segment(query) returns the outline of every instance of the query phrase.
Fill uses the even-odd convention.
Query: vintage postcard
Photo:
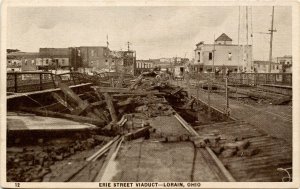
[[[141,1],[49,0],[2,0],[1,9],[1,187],[16,188],[299,188],[299,117],[297,113],[299,102],[299,23],[299,2],[293,1]]]

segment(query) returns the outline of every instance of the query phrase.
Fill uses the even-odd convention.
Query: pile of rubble
[[[154,72],[144,73],[135,79],[131,80],[114,80],[115,83],[109,86],[99,83],[95,83],[90,89],[81,94],[78,94],[66,85],[62,83],[57,83],[62,92],[52,92],[49,98],[52,103],[41,107],[20,107],[20,111],[48,117],[56,117],[84,123],[89,123],[97,126],[96,134],[92,134],[85,138],[70,137],[71,141],[63,144],[56,145],[47,143],[41,139],[41,142],[33,148],[19,147],[15,150],[8,151],[7,156],[7,175],[8,181],[26,181],[42,181],[43,177],[51,171],[50,166],[57,162],[61,161],[79,152],[91,149],[99,145],[106,145],[110,138],[119,135],[124,136],[124,140],[132,140],[141,137],[150,138],[150,133],[154,132],[150,125],[146,120],[151,117],[172,115],[175,112],[169,103],[179,104],[184,104],[187,100],[187,94],[182,88],[171,85]],[[134,116],[140,116],[141,123],[134,123]],[[166,140],[172,141],[172,137],[170,138]]]
[[[91,149],[99,145],[101,146],[107,142],[111,140],[111,137],[107,137],[99,135],[93,134],[87,138],[76,137],[79,139],[75,140],[69,138],[61,139],[56,139],[43,143],[34,146],[22,147],[18,147],[8,148],[7,155],[7,181],[22,182],[37,182],[42,181],[43,177],[47,174],[51,172],[50,166],[56,162],[61,161],[79,152]]]
[[[222,139],[220,135],[209,134],[211,135],[206,135],[194,137],[193,136],[190,140],[194,142],[195,146],[201,148],[210,147],[216,155],[222,158],[228,158],[234,156],[241,156],[239,157],[246,156],[253,156],[259,153],[259,149],[253,148],[249,148],[250,144],[249,140],[245,139],[242,137],[236,137],[226,138],[228,139],[223,138]]]

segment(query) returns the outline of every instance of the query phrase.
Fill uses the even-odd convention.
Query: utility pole
[[[248,45],[248,34],[249,36],[248,31],[248,6],[246,6],[246,37],[247,47]]]
[[[273,36],[273,32],[276,32],[276,29],[275,31],[273,27],[274,23],[274,5],[272,8],[272,16],[271,25],[271,29],[269,30],[270,32],[270,45],[269,60],[269,66],[268,70],[270,74],[271,73],[271,69],[272,55],[272,50]]]
[[[239,7],[239,11],[238,26],[238,74],[240,71],[240,5]]]
[[[108,33],[106,37],[107,39],[107,43],[106,41],[107,45],[107,49],[109,46],[108,35]]]
[[[130,51],[130,42],[127,42],[128,47],[128,51]]]
[[[212,53],[213,52],[212,54],[213,56],[212,68],[213,76],[215,72],[214,66],[215,56],[215,50],[216,52],[215,47],[215,33],[214,36],[214,41]]]

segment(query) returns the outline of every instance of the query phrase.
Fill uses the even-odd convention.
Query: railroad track
[[[209,156],[208,158],[210,158],[214,161],[210,161],[213,162],[215,164],[223,175],[224,178],[229,182],[236,182],[235,178],[232,175],[225,167],[224,165],[214,153],[211,149],[210,147],[206,146],[205,149],[208,152]],[[195,131],[193,127],[184,120],[180,115],[176,113],[174,116],[189,133],[193,136],[200,137],[200,136],[197,131]],[[201,149],[200,154],[201,152],[203,156],[205,156]]]

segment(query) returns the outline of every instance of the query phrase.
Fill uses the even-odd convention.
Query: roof
[[[224,33],[223,33],[214,41],[231,41],[233,40],[229,37]]]
[[[204,42],[204,41],[200,41],[200,42],[195,45],[197,46],[205,43]]]
[[[107,48],[108,50],[108,47],[104,46],[81,46],[78,48]]]
[[[14,53],[9,53],[7,54],[7,58],[11,59],[16,58],[29,57],[27,58],[32,57],[34,57],[32,58],[40,56],[39,55],[39,53],[37,52],[12,52]]]

